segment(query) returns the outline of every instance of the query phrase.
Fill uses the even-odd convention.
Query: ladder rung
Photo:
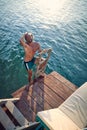
[[[8,116],[2,108],[1,106],[0,109],[0,121],[2,125],[3,125],[6,130],[12,130],[16,127],[15,126]]]
[[[10,101],[9,100],[6,104],[6,106],[14,117],[21,126],[28,125],[29,123],[25,117],[23,115],[14,104]]]

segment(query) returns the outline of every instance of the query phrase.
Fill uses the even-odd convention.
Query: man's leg
[[[30,85],[32,82],[32,70],[28,70],[28,79]]]
[[[30,70],[28,70],[28,79],[29,83],[30,84],[26,85],[26,90],[29,91],[29,86],[31,85],[32,77],[32,71]]]

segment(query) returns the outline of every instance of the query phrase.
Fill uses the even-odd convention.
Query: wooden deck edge
[[[69,89],[72,89],[74,91],[79,87],[77,86],[73,83],[60,74],[55,71],[52,72],[48,75],[51,75],[58,79],[59,80],[65,85],[69,87],[71,88]]]
[[[14,96],[22,92],[26,87],[26,85],[23,86],[11,94],[12,97],[16,97]]]

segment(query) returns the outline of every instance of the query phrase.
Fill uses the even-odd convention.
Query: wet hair
[[[25,39],[27,43],[31,43],[33,41],[33,37],[32,33],[26,33],[25,35]]]

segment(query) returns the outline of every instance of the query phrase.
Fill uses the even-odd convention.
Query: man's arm
[[[20,38],[20,44],[24,47],[26,47],[26,43],[24,42],[25,34]]]
[[[38,52],[41,52],[42,51],[40,45],[38,43]]]

